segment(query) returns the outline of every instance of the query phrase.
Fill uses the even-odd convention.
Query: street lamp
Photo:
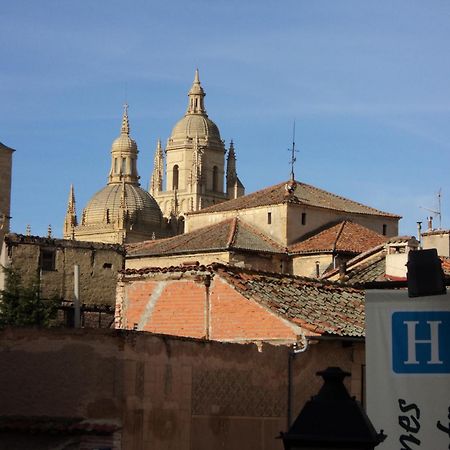
[[[348,392],[343,383],[343,379],[351,374],[336,367],[330,367],[326,370],[316,373],[324,378],[324,383],[317,395],[311,398],[305,405],[287,433],[281,433],[280,437],[283,441],[285,450],[328,450],[332,449],[349,450],[372,450],[387,437],[381,432],[377,433],[362,407]]]

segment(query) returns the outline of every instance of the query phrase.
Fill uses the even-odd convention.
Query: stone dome
[[[128,135],[126,134],[122,134],[117,138],[115,139],[112,145],[111,151],[114,152],[137,152],[137,146],[136,142]]]
[[[213,142],[222,143],[219,130],[216,124],[205,115],[201,114],[187,114],[175,125],[172,131],[170,139],[175,141],[180,140],[184,140],[187,138],[194,138],[197,136],[201,139],[205,139],[208,135],[208,139]]]
[[[109,223],[114,223],[117,219],[119,214],[122,197],[123,186],[125,189],[125,208],[128,212],[128,223],[130,228],[151,229],[160,229],[162,216],[161,211],[157,203],[151,195],[136,185],[125,183],[113,183],[108,185],[95,194],[88,203],[83,213],[83,221],[82,225],[86,226],[95,225],[105,225]]]

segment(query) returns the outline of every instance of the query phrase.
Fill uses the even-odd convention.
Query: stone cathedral
[[[156,149],[149,193],[141,188],[137,169],[138,149],[136,142],[131,138],[127,105],[124,110],[120,135],[112,144],[111,153],[111,166],[106,186],[94,195],[85,207],[79,220],[76,210],[74,188],[71,186],[64,226],[64,238],[96,242],[117,243],[129,243],[170,236],[184,232],[184,215],[227,200],[236,198],[244,195],[244,187],[237,175],[235,150],[232,141],[227,152],[217,126],[207,115],[204,102],[205,93],[200,82],[198,69],[196,70],[193,84],[188,94],[188,108],[183,118],[175,125],[164,150],[159,140]]]

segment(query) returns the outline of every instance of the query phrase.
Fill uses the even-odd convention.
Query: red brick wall
[[[296,340],[296,333],[292,327],[284,321],[256,302],[248,299],[239,293],[220,278],[215,277],[211,292],[211,339],[218,340],[235,340],[248,339],[252,340],[269,339],[273,339]]]
[[[122,322],[125,328],[132,329],[136,323],[141,330],[174,335],[228,341],[251,340],[282,340],[295,341],[300,329],[277,316],[255,301],[246,298],[217,275],[211,280],[208,303],[207,290],[203,279],[195,278],[173,280],[159,276],[159,278],[144,280],[133,280],[125,283],[125,304],[123,311],[126,320]]]

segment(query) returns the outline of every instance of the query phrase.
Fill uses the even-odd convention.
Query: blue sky
[[[238,159],[238,173],[248,193],[289,178],[289,151],[292,139],[292,123],[296,121],[296,144],[299,151],[296,167],[296,179],[404,217],[399,225],[401,234],[415,234],[417,220],[426,221],[426,208],[437,209],[436,193],[442,188],[442,227],[450,228],[450,82],[450,1],[446,0],[293,0],[256,0],[129,1],[2,0],[0,11],[0,41],[1,59],[0,82],[0,141],[15,149],[12,201],[12,230],[23,234],[28,223],[34,234],[44,235],[50,223],[56,236],[61,236],[70,183],[74,183],[79,217],[90,196],[105,185],[110,163],[110,145],[119,133],[123,102],[128,101],[132,135],[140,147],[139,168],[143,187],[147,187],[157,139],[167,140],[174,125],[183,115],[196,66],[207,95],[205,101],[209,117],[216,122],[225,141],[234,140]]]

